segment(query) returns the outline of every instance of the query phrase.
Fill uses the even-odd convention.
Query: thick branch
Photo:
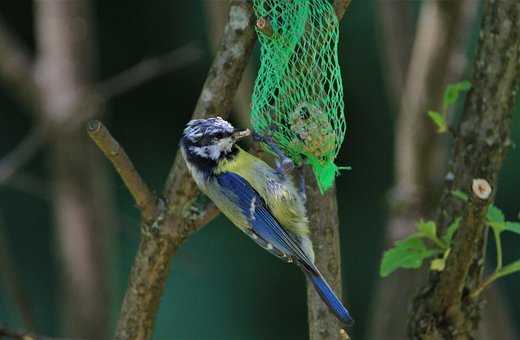
[[[339,229],[339,221],[336,190],[335,186],[322,195],[318,189],[310,167],[304,167],[304,172],[306,185],[308,214],[311,232],[310,236],[315,253],[316,264],[339,297],[342,297],[340,240]],[[349,337],[347,333],[336,318],[327,308],[310,283],[307,288],[307,295],[309,334],[311,340],[345,339]],[[342,19],[351,0],[335,0],[334,7],[338,20]]]
[[[316,260],[316,264],[335,292],[341,298],[342,294],[341,275],[341,264],[339,222],[336,189],[335,185],[322,195],[316,184],[313,172],[310,167],[304,167],[306,185],[307,207],[311,232],[310,237],[313,243]],[[341,324],[329,310],[310,282],[307,287],[307,296],[309,331],[309,340],[324,340],[341,339],[347,336],[345,332],[341,332],[342,328]]]
[[[207,117],[213,115],[219,115],[226,118],[242,75],[247,63],[255,38],[253,16],[250,1],[233,1],[230,8],[229,21],[225,28],[223,38],[199,97],[192,119]],[[166,184],[164,194],[169,203],[168,208],[170,218],[182,222],[182,217],[199,192],[185,165],[180,153],[178,153]],[[184,238],[192,231],[189,226],[175,223],[175,231],[179,237]]]
[[[206,210],[194,221],[190,212],[198,195],[198,191],[181,158],[178,153],[163,192],[168,206],[165,217],[160,214],[156,222],[159,229],[142,228],[144,232],[132,270],[128,289],[125,295],[116,331],[116,339],[148,339],[152,336],[154,320],[164,288],[164,284],[169,271],[170,260],[181,243],[204,222],[208,222],[217,211],[213,209]],[[228,22],[225,29],[223,38],[203,88],[192,118],[200,118],[218,114],[226,117],[255,40],[253,25],[253,13],[250,0],[231,1]]]
[[[406,47],[408,42],[403,37],[403,22],[407,22],[406,18],[396,16],[395,10],[403,11],[403,6],[409,6],[407,2],[397,3],[380,2],[383,26],[388,29],[384,34],[386,43],[394,43],[386,48],[387,54],[386,63],[393,72],[388,73],[392,81],[391,94],[399,93],[402,104],[397,118],[395,148],[396,177],[390,200],[391,208],[386,233],[386,243],[389,247],[397,240],[404,238],[415,230],[415,224],[419,218],[432,216],[432,197],[436,196],[444,167],[442,157],[444,149],[426,113],[428,109],[441,107],[441,96],[447,83],[453,81],[460,74],[460,62],[456,67],[451,67],[459,57],[460,52],[465,50],[470,24],[475,16],[477,3],[472,0],[450,2],[429,1],[422,4],[406,84],[402,89],[402,65],[408,63]],[[402,339],[406,336],[407,313],[388,313],[389,309],[403,301],[410,301],[418,286],[424,279],[425,271],[400,271],[379,282],[373,306],[373,315],[370,339]],[[387,39],[388,34],[394,35]]]
[[[486,232],[484,219],[487,208],[494,198],[483,200],[471,194],[469,202],[463,205],[449,193],[453,190],[461,190],[470,193],[472,180],[476,178],[484,178],[490,183],[494,194],[496,189],[498,173],[510,142],[509,137],[513,110],[520,80],[520,3],[513,1],[486,1],[472,82],[473,87],[466,99],[463,116],[453,150],[452,163],[449,179],[454,178],[446,183],[438,212],[437,221],[442,230],[457,217],[462,217],[445,270],[439,274],[432,273],[428,284],[414,302],[416,314],[411,318],[410,327],[411,336],[418,339],[474,339],[479,320],[479,302],[468,299],[468,295],[479,283],[482,275],[485,237]]]
[[[111,135],[104,125],[100,121],[93,120],[88,123],[87,130],[89,135],[104,154],[111,162],[117,171],[135,200],[137,205],[141,211],[144,222],[151,222],[155,216],[157,209],[156,202],[156,198],[139,174],[124,150],[119,144]]]
[[[245,69],[239,86],[234,97],[233,114],[234,121],[241,127],[246,127],[250,125],[249,113],[251,106],[251,95],[253,88],[255,73],[253,67],[254,61],[250,60]],[[208,19],[208,34],[211,50],[215,51],[218,49],[224,29],[228,14],[228,6],[227,2],[217,1],[204,1],[206,16]]]

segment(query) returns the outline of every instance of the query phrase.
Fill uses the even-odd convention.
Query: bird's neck
[[[240,151],[244,152],[238,147],[234,145],[229,152],[224,153],[216,160],[193,153],[185,152],[185,157],[190,166],[191,167],[196,170],[200,173],[206,176],[210,176],[216,173],[218,168],[220,164],[234,161],[238,155]]]

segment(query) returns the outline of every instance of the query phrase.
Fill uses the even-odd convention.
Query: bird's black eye
[[[213,136],[215,139],[220,139],[224,137],[224,133],[220,132],[215,133]]]

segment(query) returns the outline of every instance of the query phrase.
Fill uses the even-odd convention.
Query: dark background
[[[190,238],[174,259],[157,320],[155,338],[200,339],[302,339],[306,336],[305,280],[297,268],[284,264],[261,249],[239,232],[222,216]],[[146,58],[160,54],[194,41],[204,50],[203,58],[178,71],[160,77],[110,101],[104,120],[113,134],[124,147],[146,180],[155,188],[161,188],[175,155],[180,134],[194,107],[211,61],[211,52],[203,1],[155,0],[151,2],[136,0],[94,1],[98,48],[98,79],[107,78]],[[359,339],[366,331],[371,305],[383,244],[382,239],[387,211],[387,199],[393,176],[393,132],[395,111],[385,96],[380,44],[381,38],[373,1],[353,1],[343,21],[339,53],[344,82],[348,130],[338,163],[352,165],[352,171],[343,173],[337,182],[341,227],[344,297],[356,319],[353,336]],[[48,197],[19,190],[4,184],[0,189],[0,209],[8,243],[8,250],[15,261],[21,284],[28,295],[35,315],[38,333],[56,334],[58,326],[57,308],[59,293],[51,212]],[[111,250],[114,300],[112,317],[115,322],[139,238],[138,226],[139,218],[130,196],[117,176],[112,171],[113,189],[117,193],[118,224],[114,226],[118,240]],[[0,84],[0,157],[16,146],[31,127],[31,119]],[[509,152],[501,174],[497,202],[509,219],[517,219],[520,206],[520,153],[516,147]],[[27,45],[34,48],[32,4],[29,0],[0,1],[0,14]],[[520,274],[500,281],[516,323],[520,325]],[[12,311],[14,301],[7,296],[0,284],[0,320],[16,327],[20,322]],[[44,149],[23,170],[44,182],[48,181],[45,157],[48,150]],[[505,262],[520,258],[519,238],[508,234],[505,238]],[[513,142],[520,139],[519,106],[514,115]],[[405,303],[396,306],[387,313],[408,313]],[[477,35],[476,27],[467,51],[472,55]],[[254,65],[258,60],[258,48],[255,48]]]

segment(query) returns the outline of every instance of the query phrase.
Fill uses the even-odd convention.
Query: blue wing
[[[236,173],[230,172],[226,172],[217,176],[216,179],[225,196],[238,206],[242,213],[249,222],[252,234],[259,238],[255,241],[275,255],[282,258],[289,258],[301,267],[306,275],[312,283],[320,296],[338,318],[346,325],[350,325],[353,321],[348,311],[330,287],[312,261],[299,244],[295,237],[285,230],[278,222],[269,210],[263,199],[245,179]]]
[[[264,200],[244,178],[237,174],[232,172],[226,172],[217,176],[216,179],[224,194],[238,206],[250,224],[251,232],[265,242],[268,250],[272,246],[275,255],[282,257],[285,255],[298,263],[303,265],[312,271],[315,271],[315,267],[312,261],[292,235],[281,226],[269,210]]]

